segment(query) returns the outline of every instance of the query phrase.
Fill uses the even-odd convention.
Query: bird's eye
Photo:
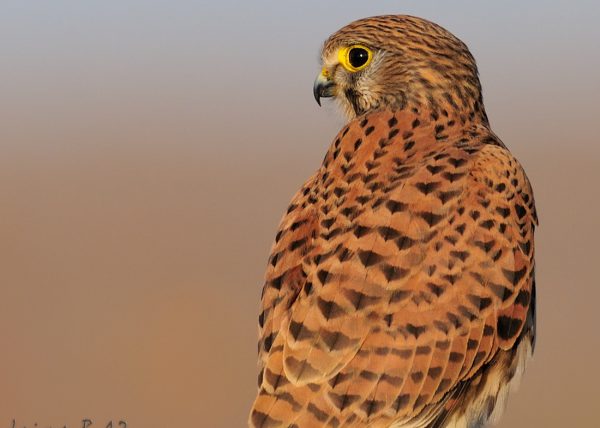
[[[364,46],[360,45],[355,45],[353,46],[347,47],[340,49],[338,54],[340,63],[350,72],[356,72],[363,69],[371,62],[372,56],[371,50]]]
[[[356,68],[359,68],[366,64],[369,59],[369,53],[366,49],[360,48],[351,48],[348,54],[349,64]]]

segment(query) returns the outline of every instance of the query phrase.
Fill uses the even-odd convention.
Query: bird
[[[318,169],[294,195],[277,231],[267,265],[258,320],[258,391],[247,422],[252,428],[360,427],[482,428],[500,419],[508,394],[515,388],[535,349],[535,287],[534,230],[538,224],[532,188],[521,164],[492,130],[484,106],[478,69],[472,54],[462,41],[442,27],[425,19],[403,15],[385,15],[356,20],[327,38],[321,53],[322,68],[312,88],[317,104],[325,97],[335,100],[348,120],[334,139]]]

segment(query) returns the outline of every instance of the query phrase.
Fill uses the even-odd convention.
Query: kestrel
[[[437,24],[409,16],[380,16],[355,21],[329,37],[322,50],[323,68],[314,85],[315,98],[335,97],[349,118],[331,145],[319,169],[295,195],[279,227],[268,264],[259,319],[259,391],[250,413],[249,426],[266,428],[347,427],[481,427],[498,418],[510,387],[516,383],[533,351],[535,335],[534,229],[537,222],[532,189],[522,167],[490,128],[484,107],[476,63],[465,44]]]

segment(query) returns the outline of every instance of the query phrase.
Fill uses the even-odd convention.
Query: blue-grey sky
[[[301,129],[308,118],[313,129],[336,131],[335,114],[325,115],[314,106],[309,87],[318,68],[318,51],[325,37],[355,18],[384,13],[405,13],[425,17],[446,27],[468,43],[479,63],[487,106],[494,125],[513,139],[515,131],[533,137],[531,124],[550,128],[558,141],[530,142],[548,145],[558,144],[563,127],[547,117],[564,117],[573,126],[582,127],[599,112],[594,102],[600,93],[597,71],[600,64],[600,8],[594,0],[564,1],[445,2],[421,1],[384,1],[378,2],[352,1],[283,3],[275,1],[236,2],[232,1],[64,1],[40,2],[4,0],[0,10],[1,92],[5,101],[1,107],[2,129],[15,144],[28,136],[21,131],[34,121],[42,138],[29,129],[38,145],[91,130],[98,132],[130,132],[134,126],[161,133],[184,127],[195,137],[202,129],[212,138],[199,145],[209,151],[227,150],[228,138],[210,130],[225,127],[232,133],[232,115],[246,135],[255,136],[269,120],[297,134],[314,138],[316,134]],[[235,150],[266,150],[279,143],[263,141],[235,146]],[[571,144],[579,143],[583,150],[587,143],[576,138]]]

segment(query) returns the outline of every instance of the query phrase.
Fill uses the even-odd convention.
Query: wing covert
[[[499,142],[484,141],[483,131],[475,129],[469,137],[438,149],[436,142],[419,138],[431,132],[411,121],[402,123],[386,111],[352,123],[340,133],[317,174],[295,196],[274,245],[263,296],[260,349],[263,373],[259,383],[266,394],[285,394],[286,385],[296,390],[293,400],[271,400],[270,412],[318,403],[317,408],[328,407],[336,415],[353,414],[365,420],[379,415],[394,420],[444,403],[453,388],[493,358],[498,350],[512,347],[524,327],[531,299],[533,276],[533,231],[536,220],[531,189],[521,166]],[[395,129],[413,129],[402,134]]]

